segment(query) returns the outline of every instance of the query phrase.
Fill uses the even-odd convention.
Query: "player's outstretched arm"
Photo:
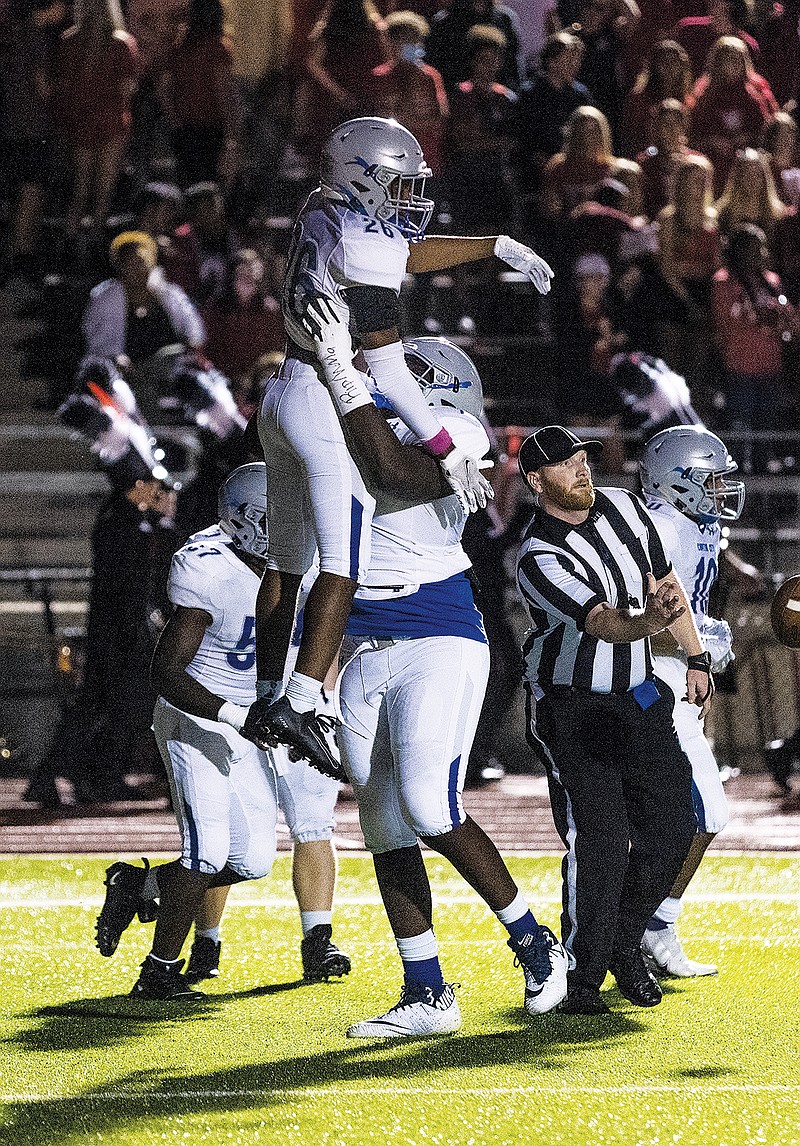
[[[191,715],[207,719],[224,721],[239,730],[244,722],[248,709],[225,701],[211,692],[185,671],[196,655],[212,617],[205,610],[177,605],[173,615],[160,636],[151,662],[151,682],[160,695],[172,705]]]
[[[447,269],[456,265],[479,260],[495,255],[515,270],[525,275],[534,285],[540,294],[548,294],[554,273],[550,265],[530,248],[506,235],[483,237],[449,236],[430,236],[411,246],[407,266],[408,271],[412,273],[434,272]]]

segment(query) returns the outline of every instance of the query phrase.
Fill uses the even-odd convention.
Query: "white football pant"
[[[344,667],[337,684],[337,707],[342,723],[337,734],[343,762],[358,800],[361,826],[368,850],[378,853],[415,845],[419,837],[432,837],[450,832],[466,819],[461,797],[468,760],[483,701],[489,670],[488,645],[452,635],[394,641],[346,639],[343,654]]]
[[[729,810],[718,767],[711,748],[705,736],[703,721],[698,719],[699,708],[682,699],[686,694],[686,665],[680,658],[656,655],[653,659],[653,673],[668,684],[675,696],[673,720],[681,747],[690,761],[692,772],[693,802],[698,824],[698,831],[716,834],[725,827],[729,819]]]
[[[188,869],[214,875],[227,864],[245,879],[258,879],[268,874],[274,861],[276,847],[277,797],[275,773],[266,755],[228,725],[190,716],[159,697],[154,710],[153,729],[169,780],[173,804],[182,838],[181,864]]]
[[[358,581],[366,575],[370,554],[370,527],[375,504],[346,445],[343,430],[331,396],[311,365],[290,359],[268,383],[257,422],[267,468],[269,558],[268,567],[299,576],[309,570],[318,549],[320,570]]]

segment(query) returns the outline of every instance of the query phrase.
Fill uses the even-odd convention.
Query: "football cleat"
[[[142,891],[150,865],[148,860],[143,857],[144,868],[140,869],[122,861],[112,864],[106,871],[105,885],[107,889],[104,903],[96,922],[96,945],[103,956],[112,956],[116,950],[121,936],[137,914],[141,922],[151,922],[156,918],[157,906],[154,900],[143,898]]]
[[[326,981],[330,978],[347,976],[351,969],[351,962],[348,956],[339,950],[331,940],[332,928],[327,924],[318,924],[301,940],[301,953],[304,979],[309,982]]]
[[[251,717],[249,715],[241,731],[243,735],[263,747],[276,747],[280,743],[287,744],[291,759],[307,758],[312,766],[325,775],[342,783],[348,779],[336,752],[332,734],[335,724],[329,717],[310,711],[298,714],[293,708],[285,695]]]
[[[130,993],[131,997],[151,1000],[197,1002],[204,1000],[206,996],[192,987],[186,977],[181,971],[185,961],[181,960],[169,966],[156,961],[149,954],[142,964],[139,978]]]
[[[661,987],[646,965],[643,953],[639,947],[622,949],[613,952],[609,970],[615,978],[620,993],[631,1002],[638,1006],[649,1007],[658,1005],[662,998]]]
[[[405,983],[399,1002],[383,1015],[357,1023],[347,1029],[347,1038],[381,1038],[416,1037],[430,1035],[455,1033],[461,1026],[461,1014],[455,997],[453,984],[444,984],[438,992],[427,986],[411,980]]]
[[[184,977],[190,983],[195,983],[204,979],[217,977],[219,973],[219,966],[221,950],[221,942],[205,936],[198,936],[193,941],[188,964]]]
[[[674,977],[697,977],[713,975],[719,973],[716,965],[697,962],[688,958],[683,949],[673,923],[656,930],[646,929],[641,942],[641,950],[657,974]]]
[[[538,934],[533,933],[525,944],[509,939],[508,944],[515,953],[515,963],[522,967],[525,978],[524,1010],[531,1015],[543,1014],[552,1010],[563,1001],[567,993],[567,955],[563,946],[549,928],[540,925]]]

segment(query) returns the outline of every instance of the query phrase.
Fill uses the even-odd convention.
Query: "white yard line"
[[[354,1095],[376,1097],[467,1095],[475,1097],[549,1094],[570,1098],[577,1094],[606,1095],[656,1094],[689,1094],[709,1097],[720,1094],[753,1093],[794,1095],[800,1093],[800,1084],[732,1084],[703,1082],[695,1084],[635,1084],[605,1087],[572,1085],[551,1086],[487,1087],[366,1087],[359,1083],[355,1090],[343,1089],[341,1083],[335,1087],[320,1087],[226,1090],[175,1090],[152,1092],[129,1090],[92,1092],[76,1096],[54,1096],[38,1094],[0,1094],[0,1101],[10,1103],[33,1102],[46,1103],[56,1102],[73,1103],[103,1101],[127,1101],[157,1102],[178,1099],[240,1099],[294,1096],[309,1098],[342,1099]]]

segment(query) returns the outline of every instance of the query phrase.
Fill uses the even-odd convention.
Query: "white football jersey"
[[[420,504],[413,504],[379,493],[372,523],[372,552],[369,570],[355,597],[363,599],[380,598],[382,589],[406,588],[412,593],[421,585],[442,581],[469,568],[471,563],[460,543],[467,516],[455,494]],[[441,421],[458,447],[474,458],[482,458],[490,448],[489,439],[481,423],[471,415],[461,411],[440,411]],[[417,442],[416,437],[402,422],[395,421],[391,424],[403,444]]]
[[[343,205],[326,199],[317,189],[309,197],[301,210],[294,226],[282,299],[282,308],[287,334],[302,348],[314,354],[315,344],[296,319],[295,308],[299,300],[308,292],[322,292],[331,298],[342,321],[349,324],[349,308],[344,293],[347,288],[359,284],[389,288],[399,293],[406,270],[410,245],[395,226],[370,219]]]
[[[707,617],[710,591],[717,578],[719,562],[721,533],[719,523],[702,523],[689,518],[674,506],[666,501],[648,496],[645,502],[655,520],[667,555],[686,590],[695,619],[700,623]]]
[[[217,524],[193,535],[173,557],[168,582],[168,595],[172,604],[205,610],[212,618],[197,652],[187,669],[188,674],[216,695],[243,706],[249,706],[255,699],[256,680],[255,639],[255,604],[260,578],[237,556],[231,540]]]

